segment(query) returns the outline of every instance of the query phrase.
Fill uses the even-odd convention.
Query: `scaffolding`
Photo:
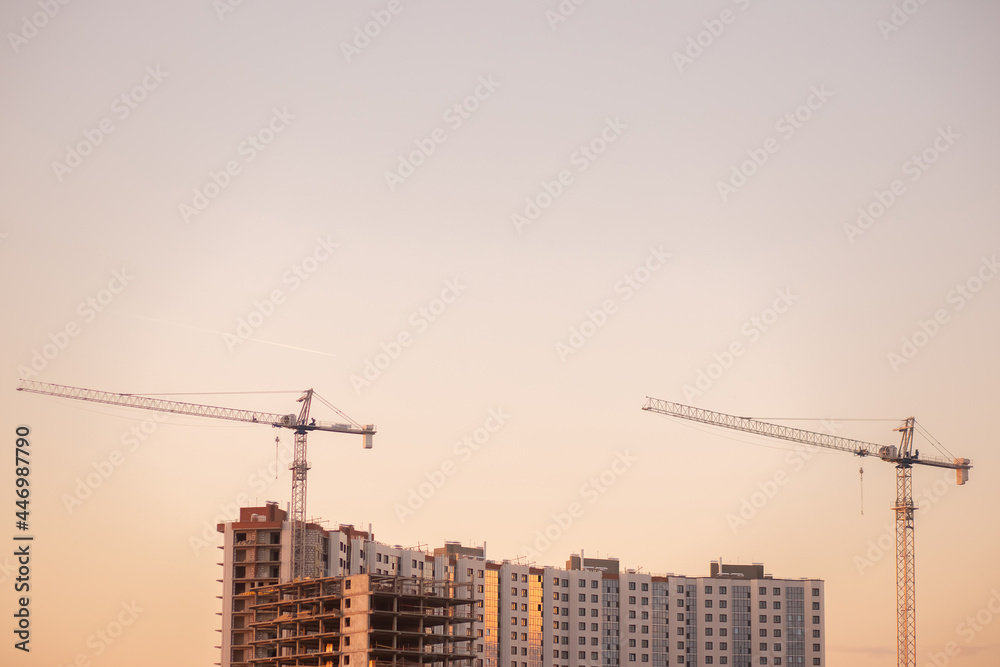
[[[471,583],[366,574],[349,576],[299,580],[269,587],[260,587],[243,594],[249,601],[252,655],[247,664],[263,667],[472,667],[472,646],[476,604]]]

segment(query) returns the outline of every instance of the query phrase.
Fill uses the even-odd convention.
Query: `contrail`
[[[130,317],[157,323],[186,328],[218,335],[223,336],[228,333],[181,323],[167,321],[155,318],[125,313],[121,313]],[[255,338],[246,338],[243,340],[248,340],[304,352],[326,356],[335,357],[335,354],[303,348],[282,343]]]

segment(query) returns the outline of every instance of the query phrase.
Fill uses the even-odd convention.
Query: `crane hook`
[[[861,500],[861,515],[865,514],[864,513],[863,508],[863,474],[864,472],[863,467],[859,467],[860,480]]]

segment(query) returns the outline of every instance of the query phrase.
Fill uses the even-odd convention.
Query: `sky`
[[[989,419],[998,402],[1000,300],[998,198],[1000,4],[987,0],[858,2],[577,0],[294,2],[180,0],[170,3],[11,1],[0,7],[0,142],[0,289],[2,293],[0,428],[10,452],[20,425],[29,428],[29,530],[16,529],[16,465],[0,473],[8,510],[0,567],[3,665],[208,665],[218,660],[221,560],[215,526],[243,503],[289,502],[289,435],[259,426],[153,413],[16,392],[20,378],[131,394],[187,394],[177,400],[290,414],[307,387],[377,433],[371,451],[355,436],[319,433],[310,437],[309,517],[373,527],[377,540],[399,545],[486,544],[487,557],[561,566],[571,552],[613,557],[644,572],[708,575],[710,561],[761,562],[775,577],[825,579],[828,665],[891,665],[895,651],[892,465],[675,420],[640,410],[648,396],[883,444],[897,444],[899,421],[910,416],[952,455],[973,460],[969,484],[956,487],[952,471],[915,469],[919,664],[991,667],[1000,663],[999,457]],[[30,534],[30,654],[13,647],[17,534]],[[583,510],[568,526],[550,529],[574,502]],[[917,447],[939,456],[931,440],[918,434]],[[340,421],[317,404],[315,417]]]

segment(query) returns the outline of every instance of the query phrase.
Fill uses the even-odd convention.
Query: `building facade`
[[[372,575],[380,581],[395,578],[449,586],[446,597],[457,597],[471,605],[467,618],[447,625],[447,634],[468,641],[468,656],[462,651],[447,659],[430,644],[422,661],[410,653],[396,655],[393,665],[467,660],[469,667],[657,667],[719,665],[735,667],[767,666],[790,667],[825,667],[824,581],[817,579],[775,579],[760,565],[734,565],[712,562],[709,577],[658,575],[620,568],[617,559],[592,559],[573,554],[563,567],[544,567],[508,561],[488,561],[483,548],[448,543],[432,552],[379,543],[370,532],[343,525],[332,531],[312,523],[308,526],[310,562],[315,564],[313,580],[327,579],[333,587],[356,575]],[[338,647],[324,656],[324,662],[276,660],[278,644],[267,644],[276,628],[262,628],[259,606],[290,586],[290,530],[285,512],[272,503],[262,508],[242,508],[240,520],[218,525],[224,536],[221,666],[234,667],[322,664],[339,667],[358,667],[359,654],[350,659],[336,640],[323,644]]]

